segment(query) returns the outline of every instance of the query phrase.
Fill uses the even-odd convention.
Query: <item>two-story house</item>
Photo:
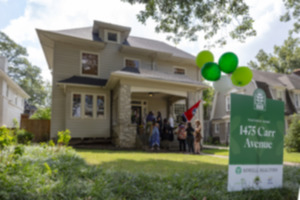
[[[243,87],[236,87],[227,93],[226,94],[217,92],[215,93],[213,102],[213,106],[211,114],[211,136],[219,139],[221,143],[228,144],[230,135],[230,93],[238,93],[246,95],[252,95],[255,89],[259,88],[264,90],[266,94],[267,98],[284,101],[285,105],[285,124],[287,129],[290,122],[291,122],[291,118],[294,113],[300,113],[300,70],[295,70],[294,73],[289,75],[276,73],[266,72],[256,70],[252,70],[253,74],[253,80],[247,86]]]
[[[98,21],[94,21],[92,27],[55,31],[36,30],[49,67],[52,72],[53,81],[52,102],[51,138],[56,137],[57,132],[69,128],[71,132],[72,138],[110,138],[116,146],[125,147],[134,147],[136,143],[137,127],[135,123],[143,124],[145,117],[150,110],[156,114],[159,110],[164,118],[170,115],[175,116],[202,98],[202,92],[207,86],[202,83],[200,71],[196,65],[194,56],[163,42],[129,35],[132,28]],[[195,118],[202,120],[202,108],[198,111]],[[132,118],[133,114],[139,118],[138,122]]]
[[[0,56],[0,126],[4,125],[8,127],[13,127],[13,120],[16,119],[20,125],[20,117],[24,110],[24,105],[25,99],[29,98],[29,95],[17,84],[7,75],[7,68],[8,70],[7,59],[4,57]]]

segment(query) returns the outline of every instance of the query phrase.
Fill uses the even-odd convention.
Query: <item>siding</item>
[[[105,138],[110,137],[110,91],[96,88],[92,89],[93,88],[82,88],[70,87],[66,92],[66,128],[70,129],[72,138],[91,137],[98,137]],[[76,92],[90,94],[98,94],[105,95],[105,118],[103,119],[77,119],[71,118],[72,98],[72,93]],[[81,103],[84,103],[84,100],[82,99]]]

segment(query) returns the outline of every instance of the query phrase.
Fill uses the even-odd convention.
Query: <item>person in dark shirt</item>
[[[188,148],[188,152],[190,152],[194,153],[194,131],[195,131],[191,124],[191,122],[189,122],[188,121],[186,130],[187,136],[186,140],[187,142]]]

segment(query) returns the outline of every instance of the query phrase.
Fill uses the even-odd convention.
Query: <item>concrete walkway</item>
[[[206,149],[220,149],[229,150],[229,147],[216,146],[212,145],[203,145],[203,148]],[[227,159],[230,157],[222,155],[218,155],[203,153],[202,151],[201,155],[205,155],[221,158]],[[282,163],[286,166],[293,166],[300,167],[300,163],[286,162]]]

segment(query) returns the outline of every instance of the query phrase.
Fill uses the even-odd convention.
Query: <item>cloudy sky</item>
[[[131,5],[120,0],[87,0],[83,1],[73,0],[65,0],[61,1],[55,0],[0,0],[0,30],[4,32],[16,42],[27,48],[29,55],[29,59],[33,64],[42,68],[44,78],[50,80],[51,76],[36,33],[36,28],[47,30],[57,30],[92,26],[93,20],[97,20],[131,27],[131,35],[149,38],[164,41],[172,45],[175,45],[166,40],[166,35],[155,33],[154,28],[155,24],[151,21],[147,22],[146,26],[139,23],[136,18],[136,14],[144,7],[140,5]],[[285,23],[279,22],[279,17],[285,11],[282,0],[247,0],[250,9],[250,13],[255,21],[254,27],[257,32],[257,36],[250,38],[244,43],[229,40],[228,45],[222,48],[218,48],[210,49],[218,60],[221,54],[227,51],[234,52],[239,56],[239,66],[246,66],[249,61],[254,59],[259,49],[263,49],[267,52],[273,52],[273,45],[281,45],[288,34],[288,30],[292,27],[292,23]],[[177,47],[195,55],[204,48],[205,43],[201,38],[196,42],[182,41]]]

